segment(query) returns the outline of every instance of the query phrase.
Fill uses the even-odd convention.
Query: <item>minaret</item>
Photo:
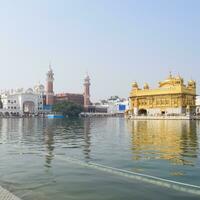
[[[87,74],[84,80],[84,95],[83,93],[84,97],[84,107],[87,107],[91,104],[90,99],[90,79],[88,74]]]
[[[46,104],[49,105],[53,105],[54,103],[54,93],[53,89],[54,75],[53,71],[51,67],[51,65],[49,65],[49,71],[47,72],[46,85]]]

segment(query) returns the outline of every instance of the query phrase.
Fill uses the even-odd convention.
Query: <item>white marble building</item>
[[[13,116],[22,116],[26,114],[35,114],[42,113],[43,111],[43,98],[45,90],[44,86],[41,84],[36,84],[33,89],[31,88],[25,90],[22,88],[14,90],[4,91],[1,92],[1,99],[2,107],[0,110],[0,115]]]

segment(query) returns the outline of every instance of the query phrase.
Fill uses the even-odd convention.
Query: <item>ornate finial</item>
[[[170,70],[169,75],[169,77],[172,78],[172,72]]]
[[[88,70],[86,70],[86,75],[85,80],[90,80],[88,72]]]
[[[52,70],[52,68],[51,61],[49,61],[49,70],[53,71]]]

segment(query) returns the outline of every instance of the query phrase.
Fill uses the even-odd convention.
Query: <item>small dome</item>
[[[190,84],[192,84],[197,83],[193,80],[189,80],[188,83]]]
[[[35,85],[34,88],[34,92],[36,93],[40,93],[44,92],[45,88],[44,85],[43,85],[39,83]]]
[[[193,80],[189,80],[188,82],[188,86],[193,87],[197,86],[196,85],[196,82]]]
[[[84,80],[86,81],[90,81],[90,78],[88,74],[87,73]]]
[[[40,84],[39,87],[40,91],[41,90],[45,89],[44,85]]]
[[[26,93],[31,94],[33,93],[33,89],[32,88],[28,88],[26,91]]]
[[[149,85],[146,83],[145,83],[143,88],[145,89],[149,89]]]
[[[133,88],[138,88],[138,86],[137,82],[133,82],[132,85]]]

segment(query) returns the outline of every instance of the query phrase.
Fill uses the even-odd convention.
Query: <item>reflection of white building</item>
[[[38,83],[35,87],[34,85],[34,89],[30,88],[25,91],[22,89],[23,88],[14,90],[6,91],[1,92],[1,95],[2,109],[0,109],[0,113],[4,115],[16,115],[33,114],[37,114],[42,112],[43,110],[43,100],[44,92],[45,90],[43,85],[39,84]]]

